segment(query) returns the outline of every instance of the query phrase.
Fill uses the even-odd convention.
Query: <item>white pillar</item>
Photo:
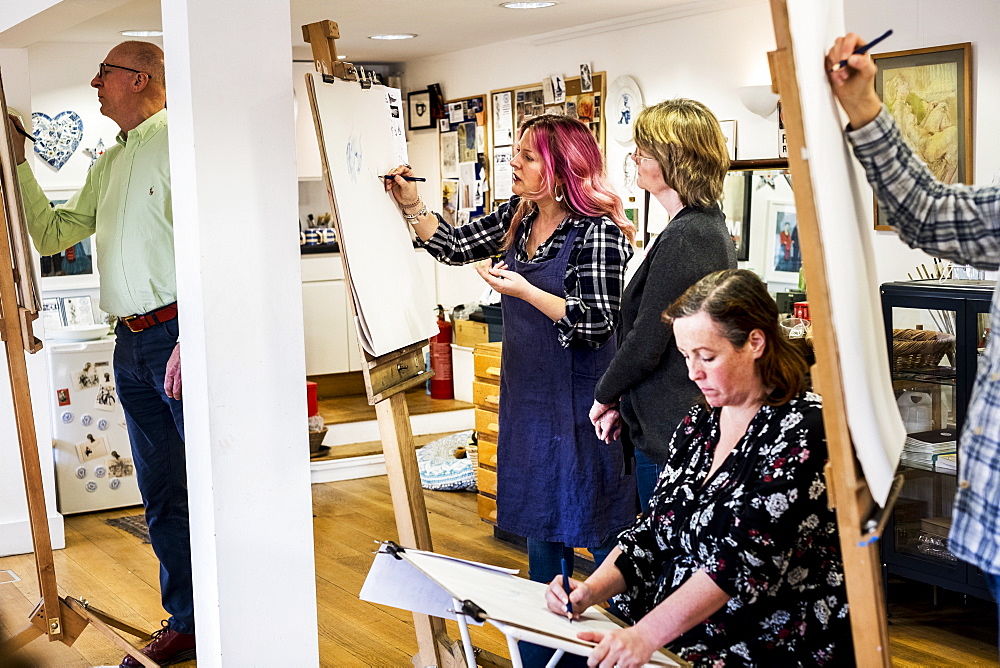
[[[165,0],[162,6],[167,75],[173,205],[181,325],[183,385],[199,664],[205,666],[318,666],[318,645],[305,389],[303,329],[298,240],[289,2],[252,0],[236,5],[227,0]]]

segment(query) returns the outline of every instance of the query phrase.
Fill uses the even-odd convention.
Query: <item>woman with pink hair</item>
[[[424,247],[443,264],[461,264],[498,257],[498,263],[476,266],[483,279],[502,295],[503,337],[498,452],[497,527],[527,538],[530,579],[549,583],[560,571],[561,559],[573,560],[573,547],[588,547],[599,564],[613,546],[618,532],[631,524],[636,512],[634,478],[627,472],[620,442],[608,446],[598,440],[588,416],[596,383],[615,354],[614,332],[617,326],[626,264],[632,255],[634,228],[625,216],[620,198],[606,184],[601,151],[586,125],[564,116],[542,115],[522,123],[513,160],[513,197],[491,214],[459,227],[451,227],[422,203],[414,183],[397,177],[411,175],[408,165],[394,169],[387,185]],[[525,665],[545,665],[545,653],[536,647],[521,647]]]

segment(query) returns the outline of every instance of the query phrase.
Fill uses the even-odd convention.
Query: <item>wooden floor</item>
[[[394,666],[408,668],[417,648],[408,613],[365,603],[356,598],[372,558],[373,541],[397,537],[386,477],[313,485],[320,653],[322,666]],[[67,549],[55,551],[55,564],[62,593],[87,598],[92,604],[132,624],[150,629],[157,628],[162,617],[157,590],[157,562],[148,544],[104,522],[107,518],[139,512],[135,508],[66,517]],[[890,637],[895,666],[997,666],[997,619],[994,605],[941,593],[938,609],[931,605],[930,589],[903,582],[890,584],[891,607]],[[524,553],[493,539],[491,529],[476,517],[475,495],[468,493],[426,492],[435,550],[504,566],[526,569]],[[17,654],[26,666],[72,666],[117,665],[122,655],[94,629],[87,629],[72,648],[38,639]],[[39,597],[31,555],[0,558],[0,570],[11,569],[22,581],[0,585],[0,637],[19,630]],[[506,643],[490,625],[472,629],[473,643],[487,650],[506,656]],[[0,666],[16,665],[9,659],[0,658]],[[457,638],[457,628],[450,622],[451,637]]]
[[[357,394],[321,399],[317,402],[318,410],[323,417],[326,424],[335,424],[373,420],[377,419],[374,406],[368,404],[367,395]],[[450,411],[474,408],[473,404],[457,400],[433,399],[422,387],[406,392],[407,407],[410,415],[420,415],[437,412]]]

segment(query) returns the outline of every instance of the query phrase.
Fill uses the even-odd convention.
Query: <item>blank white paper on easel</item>
[[[360,343],[368,353],[377,357],[427,339],[437,333],[435,304],[432,287],[426,284],[420,271],[408,228],[390,194],[385,193],[383,175],[406,160],[401,117],[392,116],[392,101],[398,104],[399,90],[379,86],[363,89],[358,83],[339,80],[325,84],[317,73],[309,73],[307,84],[314,95],[314,114],[318,117],[340,230],[339,240],[350,284]]]
[[[836,330],[847,417],[854,447],[873,497],[881,505],[885,505],[906,435],[892,389],[872,238],[873,219],[869,211],[873,195],[852,155],[843,134],[845,123],[829,87],[824,62],[825,53],[845,31],[843,0],[788,0],[787,5],[792,42],[814,200],[825,256],[833,324]]]

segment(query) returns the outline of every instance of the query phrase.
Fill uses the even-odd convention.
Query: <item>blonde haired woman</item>
[[[623,293],[617,353],[596,388],[591,417],[600,438],[609,439],[620,427],[624,445],[634,447],[640,504],[646,509],[659,472],[670,453],[668,446],[673,430],[699,394],[696,385],[688,379],[684,360],[674,344],[672,328],[662,320],[661,313],[691,285],[714,271],[736,268],[735,248],[718,205],[729,161],[725,140],[715,115],[700,102],[675,98],[642,110],[633,128],[636,150],[631,155],[637,166],[637,184],[659,202],[670,216],[670,223],[649,248],[643,262]]]

